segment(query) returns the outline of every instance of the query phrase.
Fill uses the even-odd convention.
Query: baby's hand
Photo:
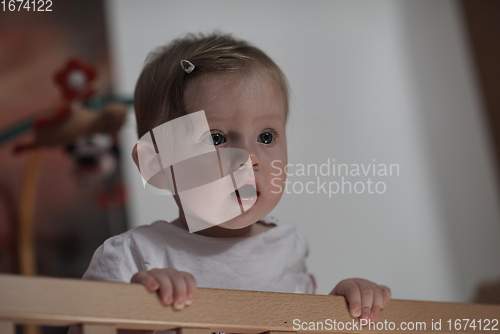
[[[367,280],[358,278],[353,278],[340,281],[330,294],[331,295],[338,295],[345,296],[349,305],[350,314],[354,317],[359,317],[376,322],[379,318],[380,310],[386,307],[391,298],[391,291],[387,286],[379,285]]]
[[[173,302],[173,307],[179,310],[186,306],[190,305],[193,301],[197,291],[197,284],[192,274],[171,268],[162,269],[156,268],[145,272],[137,272],[131,279],[131,283],[138,283],[144,285],[149,292],[157,291],[161,302],[165,305],[171,305]]]

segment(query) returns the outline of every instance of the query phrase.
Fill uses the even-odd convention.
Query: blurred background
[[[292,89],[291,116],[288,127],[289,164],[323,164],[334,159],[336,164],[398,164],[399,175],[371,177],[387,185],[384,194],[348,193],[333,195],[303,192],[286,194],[271,215],[296,225],[309,242],[308,268],[317,278],[319,294],[328,294],[341,279],[360,276],[391,287],[395,299],[467,302],[478,301],[478,287],[483,283],[500,279],[500,213],[499,209],[500,107],[500,19],[500,2],[494,0],[332,1],[211,1],[53,0],[52,12],[0,11],[0,133],[29,120],[53,105],[60,93],[53,80],[54,73],[73,55],[96,67],[99,73],[97,97],[112,94],[130,99],[147,53],[187,32],[210,32],[216,29],[247,40],[265,51],[284,70]],[[36,169],[33,217],[36,275],[81,278],[95,249],[107,238],[131,228],[158,220],[173,220],[179,214],[172,197],[154,197],[143,190],[139,174],[129,155],[137,139],[132,107],[119,136],[113,181],[85,183],[75,166],[79,161],[63,147],[43,150]],[[29,185],[30,152],[14,155],[12,147],[33,135],[29,130],[0,141],[0,272],[20,273],[20,224],[23,196]],[[316,176],[289,176],[290,182],[316,182]],[[339,177],[325,176],[320,181],[341,181]],[[349,177],[352,183],[367,178]]]

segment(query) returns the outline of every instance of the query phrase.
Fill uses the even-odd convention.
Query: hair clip
[[[184,59],[185,60],[181,60],[180,64],[182,69],[187,73],[189,74],[190,73],[195,69],[195,65],[193,64],[188,60]],[[186,62],[189,66],[186,68],[185,64]]]

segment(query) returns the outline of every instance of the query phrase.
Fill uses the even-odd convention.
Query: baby
[[[134,100],[138,134],[141,141],[133,148],[132,157],[149,187],[170,189],[179,208],[179,217],[172,222],[160,221],[138,227],[106,240],[96,251],[83,279],[141,283],[150,292],[156,291],[162,304],[180,309],[195,302],[197,287],[285,292],[314,294],[316,289],[314,277],[307,272],[305,261],[308,251],[306,241],[294,226],[267,216],[281,199],[286,174],[276,178],[276,167],[283,168],[287,163],[287,145],[285,128],[289,111],[287,81],[279,67],[260,49],[228,35],[215,33],[208,35],[191,35],[175,40],[149,56],[136,85]],[[378,321],[380,310],[387,305],[391,297],[390,288],[363,279],[351,278],[339,282],[330,294],[346,296],[351,316]],[[220,168],[219,179],[211,183],[222,184],[223,176],[234,186],[232,193],[223,191],[224,186],[218,185],[216,191],[204,187],[203,201],[191,201],[184,195],[211,177],[207,175]],[[196,142],[201,149],[189,155],[181,169],[172,154],[175,150],[181,155],[190,150],[181,144]],[[237,213],[229,215],[230,205],[217,206],[222,203],[236,203]],[[187,119],[191,125],[190,132],[183,124],[174,122]],[[192,184],[180,190],[182,173],[186,175],[183,182]],[[215,153],[215,167],[209,165],[211,153]],[[235,177],[241,170],[251,177]],[[153,166],[160,162],[161,168]]]

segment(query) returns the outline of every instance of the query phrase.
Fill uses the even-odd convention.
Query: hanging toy
[[[131,100],[111,98],[98,100],[88,100],[96,93],[95,82],[97,75],[96,68],[72,57],[63,68],[55,73],[54,80],[62,93],[51,109],[38,112],[33,116],[10,126],[0,132],[0,144],[4,143],[16,136],[30,130],[33,132],[33,138],[27,142],[15,144],[13,148],[14,155],[32,151],[24,177],[19,209],[18,240],[19,266],[21,275],[36,275],[33,224],[35,198],[41,157],[44,148],[68,148],[75,162],[75,172],[83,176],[81,181],[94,184],[103,181],[97,195],[98,203],[103,202],[103,194],[105,194],[106,210],[123,207],[125,200],[125,188],[116,175],[118,160],[118,132],[125,120],[127,113],[127,104],[131,104]],[[99,111],[86,107],[85,104],[98,106]],[[98,142],[107,144],[96,149]],[[106,105],[101,101],[111,101]],[[81,146],[85,142],[87,147]]]
[[[73,174],[77,182],[82,186],[86,186],[106,183],[113,178],[118,166],[118,146],[111,136],[100,133],[96,133],[91,135],[79,138],[78,140],[66,147],[66,151],[70,156],[73,161]]]
[[[97,72],[93,66],[87,65],[76,58],[71,58],[63,68],[56,73],[54,78],[61,91],[62,95],[55,105],[54,110],[51,114],[39,116],[31,122],[34,135],[34,139],[26,143],[15,144],[13,151],[16,154],[38,147],[64,147],[76,141],[81,137],[95,133],[106,133],[115,136],[125,120],[127,109],[123,103],[111,103],[107,105],[98,113],[81,105],[95,94],[96,90],[94,86]]]

